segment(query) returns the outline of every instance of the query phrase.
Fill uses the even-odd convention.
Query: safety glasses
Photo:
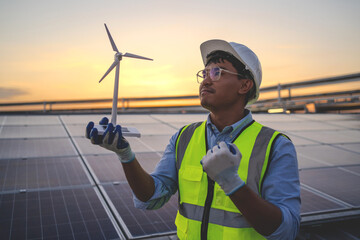
[[[243,75],[234,72],[228,71],[230,70],[223,69],[219,67],[214,67],[210,69],[206,69],[200,70],[197,74],[197,81],[199,84],[202,83],[203,80],[208,77],[213,81],[219,81],[221,77],[221,75],[223,71],[228,73],[240,76],[242,76]]]

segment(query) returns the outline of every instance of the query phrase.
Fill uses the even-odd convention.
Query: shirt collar
[[[252,114],[250,110],[246,109],[244,111],[245,115],[242,119],[235,123],[229,126],[227,126],[223,129],[222,133],[237,133],[239,132],[246,126],[251,122],[253,121]],[[209,113],[207,120],[207,125],[215,134],[219,134],[220,133],[216,126],[211,122],[210,115]]]

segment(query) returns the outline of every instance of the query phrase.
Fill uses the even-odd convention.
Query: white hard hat
[[[251,72],[253,76],[256,87],[256,93],[254,98],[249,100],[248,104],[255,103],[259,96],[259,90],[262,79],[262,70],[260,62],[258,58],[254,52],[250,49],[244,45],[233,42],[229,42],[222,40],[215,39],[213,40],[209,40],[201,44],[200,47],[201,52],[204,64],[205,66],[207,58],[207,55],[214,51],[218,51],[218,50],[230,53],[234,56],[241,62],[245,65],[245,68]]]

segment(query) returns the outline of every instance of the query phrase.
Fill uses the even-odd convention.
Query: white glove
[[[245,185],[244,181],[240,178],[238,174],[238,170],[242,156],[242,155],[236,145],[231,143],[221,142],[208,151],[201,161],[204,170],[211,179],[218,183],[225,193],[228,196],[232,194],[239,189]]]
[[[119,159],[123,163],[127,163],[131,162],[135,159],[135,155],[132,151],[130,145],[126,139],[122,135],[121,126],[117,124],[115,128],[112,123],[107,124],[109,119],[104,118],[100,121],[100,125],[107,125],[106,129],[103,136],[98,135],[98,131],[94,126],[94,122],[89,122],[86,128],[86,137],[92,140],[91,142],[116,153]]]

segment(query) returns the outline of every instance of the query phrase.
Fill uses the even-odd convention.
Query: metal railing
[[[351,108],[360,109],[360,89],[356,89],[348,91],[337,91],[325,93],[302,95],[293,95],[291,90],[302,88],[311,88],[317,86],[339,84],[350,82],[360,82],[360,73],[346,75],[307,81],[301,81],[292,83],[282,84],[261,88],[260,93],[274,92],[278,97],[261,99],[249,107],[253,112],[264,112],[274,108],[280,108],[284,111],[296,111],[300,110],[309,111],[307,108],[309,104],[313,104],[315,108],[315,112],[322,109]],[[44,101],[28,102],[6,103],[0,103],[0,113],[19,112],[38,112],[47,113],[63,111],[71,112],[101,111],[109,111],[111,107],[112,98],[106,99],[71,100],[57,101]],[[157,108],[182,107],[199,107],[199,103],[185,104],[183,100],[194,100],[198,99],[198,95],[190,95],[186,96],[172,96],[158,97],[136,98],[119,98],[120,107],[118,111],[127,112],[134,111],[143,107],[134,107],[130,105],[134,103],[164,102],[174,100],[179,100],[176,105],[172,104],[159,107],[145,107],[153,111]],[[32,109],[24,110],[13,110],[8,108],[17,106],[16,107],[36,106],[43,110],[36,110]],[[53,110],[53,106],[58,106],[63,105],[68,106],[62,109]],[[95,107],[91,104],[104,104],[104,107]],[[87,107],[79,108],[74,108],[84,103]],[[286,96],[282,96],[283,91],[287,92]],[[347,104],[350,106],[345,106]]]

